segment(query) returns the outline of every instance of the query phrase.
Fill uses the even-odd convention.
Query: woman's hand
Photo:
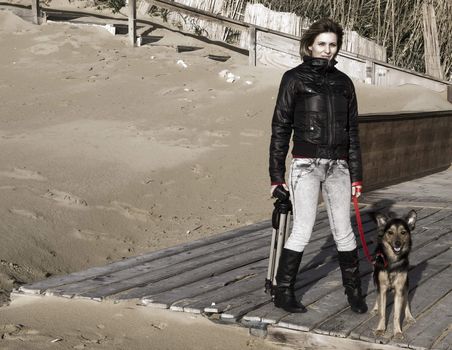
[[[272,198],[273,196],[274,191],[278,186],[282,185],[285,190],[288,191],[289,191],[289,190],[286,184],[284,182],[283,184],[277,185],[273,185],[272,184],[271,189],[270,193]]]
[[[352,185],[352,196],[356,196],[354,197],[359,198],[361,194],[362,190],[362,185]]]

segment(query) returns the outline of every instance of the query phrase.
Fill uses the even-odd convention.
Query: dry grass
[[[452,80],[452,0],[446,0],[303,0],[263,0],[263,4],[275,10],[287,12],[294,12],[300,16],[309,18],[313,21],[323,17],[332,17],[341,23],[345,29],[357,31],[361,35],[375,41],[379,44],[388,47],[388,61],[395,65],[425,73],[422,3],[426,2],[433,5],[435,11],[440,51],[440,59],[445,79]]]

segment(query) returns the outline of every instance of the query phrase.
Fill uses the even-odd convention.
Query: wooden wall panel
[[[442,170],[450,166],[452,159],[452,110],[443,112],[415,113],[394,116],[394,119],[389,116],[366,115],[360,116],[360,135],[363,159],[364,175],[364,186],[368,190],[404,181]]]

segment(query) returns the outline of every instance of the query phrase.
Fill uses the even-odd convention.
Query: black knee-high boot
[[[359,271],[359,261],[356,247],[353,251],[344,252],[338,251],[339,263],[342,274],[343,285],[345,288],[345,293],[347,296],[348,301],[351,307],[351,310],[357,313],[365,313],[368,309],[363,296],[362,295],[360,274]]]
[[[298,252],[283,248],[280,257],[276,278],[277,285],[274,289],[274,305],[288,312],[295,313],[300,313],[308,311],[303,305],[297,301],[294,292],[294,287],[303,252]]]

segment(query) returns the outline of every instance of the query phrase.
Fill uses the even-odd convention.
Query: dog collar
[[[382,252],[378,251],[376,254],[376,256],[373,262],[374,265],[381,263],[379,262],[381,261],[384,268],[387,268],[388,264],[387,259],[386,261],[384,254],[383,256]]]

